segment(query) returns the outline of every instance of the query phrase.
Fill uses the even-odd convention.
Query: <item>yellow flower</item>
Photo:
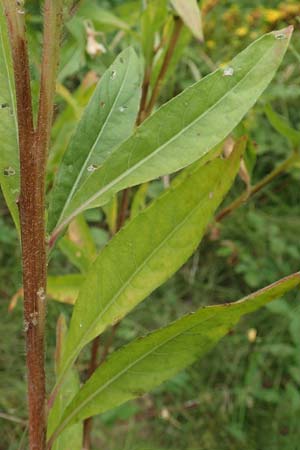
[[[283,12],[275,9],[266,9],[264,14],[265,16],[266,21],[270,23],[274,23],[283,18]]]
[[[213,40],[208,40],[206,43],[207,47],[210,49],[212,49],[216,47],[216,42]]]
[[[288,14],[295,14],[295,15],[300,13],[300,6],[296,4],[291,4],[287,5],[282,5],[281,10]]]
[[[249,30],[248,29],[246,26],[242,26],[242,27],[237,28],[235,32],[236,36],[241,37],[243,37],[247,35]]]

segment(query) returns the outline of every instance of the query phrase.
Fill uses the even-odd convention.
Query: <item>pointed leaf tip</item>
[[[294,30],[294,26],[292,25],[289,26],[280,30],[276,30],[270,33],[274,34],[275,38],[280,39],[290,39],[291,36]]]

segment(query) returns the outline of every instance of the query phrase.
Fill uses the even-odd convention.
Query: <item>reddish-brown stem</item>
[[[153,89],[152,94],[147,107],[144,113],[144,119],[148,117],[151,113],[155,105],[157,100],[165,77],[170,63],[172,59],[175,49],[183,27],[183,23],[181,19],[176,17],[175,20],[174,29],[170,39],[169,45],[166,52],[162,65],[155,84]]]
[[[26,354],[28,389],[29,421],[29,444],[30,450],[44,450],[46,443],[46,418],[45,403],[46,397],[44,359],[44,346],[46,299],[47,258],[45,232],[45,169],[52,119],[55,82],[56,60],[59,50],[53,35],[58,33],[57,20],[58,16],[57,12],[59,1],[45,0],[45,19],[44,42],[39,109],[37,131],[34,130],[28,54],[25,27],[25,12],[21,9],[23,4],[9,0],[2,0],[7,19],[13,60],[16,94],[19,141],[20,163],[20,193],[19,203],[21,235],[24,297],[24,318],[26,338]]]
[[[91,436],[93,423],[93,419],[91,416],[84,421],[83,440],[83,450],[89,450],[91,445]]]
[[[19,139],[21,183],[19,204],[21,232],[24,297],[24,316],[26,339],[26,356],[28,380],[29,428],[30,450],[43,450],[45,446],[46,423],[45,404],[44,337],[46,270],[46,256],[44,222],[44,194],[40,183],[41,177],[36,157],[30,83],[30,77],[27,46],[25,35],[24,17],[18,12],[16,3],[5,0],[4,4],[9,30],[13,58],[16,92]]]
[[[136,124],[139,125],[143,122],[147,103],[148,95],[150,84],[151,79],[152,67],[148,66],[150,67],[146,67],[145,72],[145,74],[142,87],[142,92],[140,106],[139,113],[137,119]]]
[[[116,230],[118,231],[121,229],[125,222],[126,221],[129,203],[129,199],[130,189],[128,188],[123,191],[122,194],[121,202],[118,216],[117,221],[117,225]]]

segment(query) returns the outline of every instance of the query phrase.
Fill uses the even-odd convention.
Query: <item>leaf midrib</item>
[[[205,117],[209,113],[215,109],[218,105],[226,99],[228,95],[238,87],[244,80],[250,76],[250,75],[260,63],[273,49],[275,42],[272,46],[258,61],[247,73],[244,77],[239,80],[232,89],[228,91],[213,105],[202,114],[195,119],[186,127],[166,142],[129,169],[113,180],[103,188],[92,196],[65,219],[62,223],[57,226],[56,230],[54,230],[53,234],[57,234],[61,230],[75,217],[81,212],[85,210],[89,204],[90,204],[116,184],[130,174],[149,160],[179,137],[186,132],[199,121]],[[221,69],[216,70],[220,71]]]

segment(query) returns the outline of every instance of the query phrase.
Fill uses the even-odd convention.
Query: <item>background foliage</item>
[[[292,292],[289,302],[280,300],[255,314],[239,325],[206,357],[159,388],[152,394],[125,405],[97,419],[94,431],[94,448],[142,450],[191,450],[240,449],[295,450],[299,449],[300,433],[297,418],[300,412],[300,322],[299,293]],[[239,298],[289,273],[299,270],[300,248],[299,234],[300,216],[299,170],[292,170],[277,179],[267,188],[215,228],[183,269],[126,318],[117,332],[116,347],[139,334],[165,324],[186,312],[197,308]],[[92,1],[92,5],[106,9],[108,16],[93,11],[91,24],[77,18],[69,22],[65,33],[58,87],[56,120],[53,132],[53,145],[48,174],[48,187],[52,182],[52,178],[74,126],[95,85],[95,80],[111,63],[119,51],[131,44],[138,47],[140,1]],[[164,102],[215,68],[227,62],[231,57],[264,32],[292,23],[298,25],[300,14],[299,2],[253,1],[244,2],[208,0],[203,2],[205,43],[201,45],[186,34],[188,45],[180,56],[176,70],[172,70],[160,98]],[[20,303],[12,312],[7,312],[11,297],[21,286],[17,241],[9,216],[1,199],[0,210],[0,319],[2,335],[0,342],[0,450],[26,448],[25,406],[22,315]],[[247,133],[255,144],[253,183],[260,179],[287,156],[290,144],[271,127],[264,112],[264,103],[269,102],[275,110],[287,118],[299,130],[299,71],[300,59],[297,30],[291,47],[275,80],[257,105],[248,115],[236,133]],[[38,74],[36,64],[41,46],[41,22],[39,14],[39,1],[28,0],[32,72]],[[47,356],[50,374],[54,370],[51,363],[55,342],[55,319],[60,311],[71,314],[68,306],[49,301],[48,312],[49,320]],[[99,249],[104,245],[109,235],[103,211],[93,210],[85,214]],[[64,252],[58,249],[50,268],[51,274],[77,273],[78,269],[70,263]],[[87,25],[100,34],[93,37],[105,47],[107,52],[94,57],[87,52]],[[153,198],[163,189],[162,182],[156,181],[150,184],[148,196]],[[79,366],[83,371],[87,369],[89,355],[87,351],[80,359]],[[241,180],[230,195],[234,198],[244,188]]]

